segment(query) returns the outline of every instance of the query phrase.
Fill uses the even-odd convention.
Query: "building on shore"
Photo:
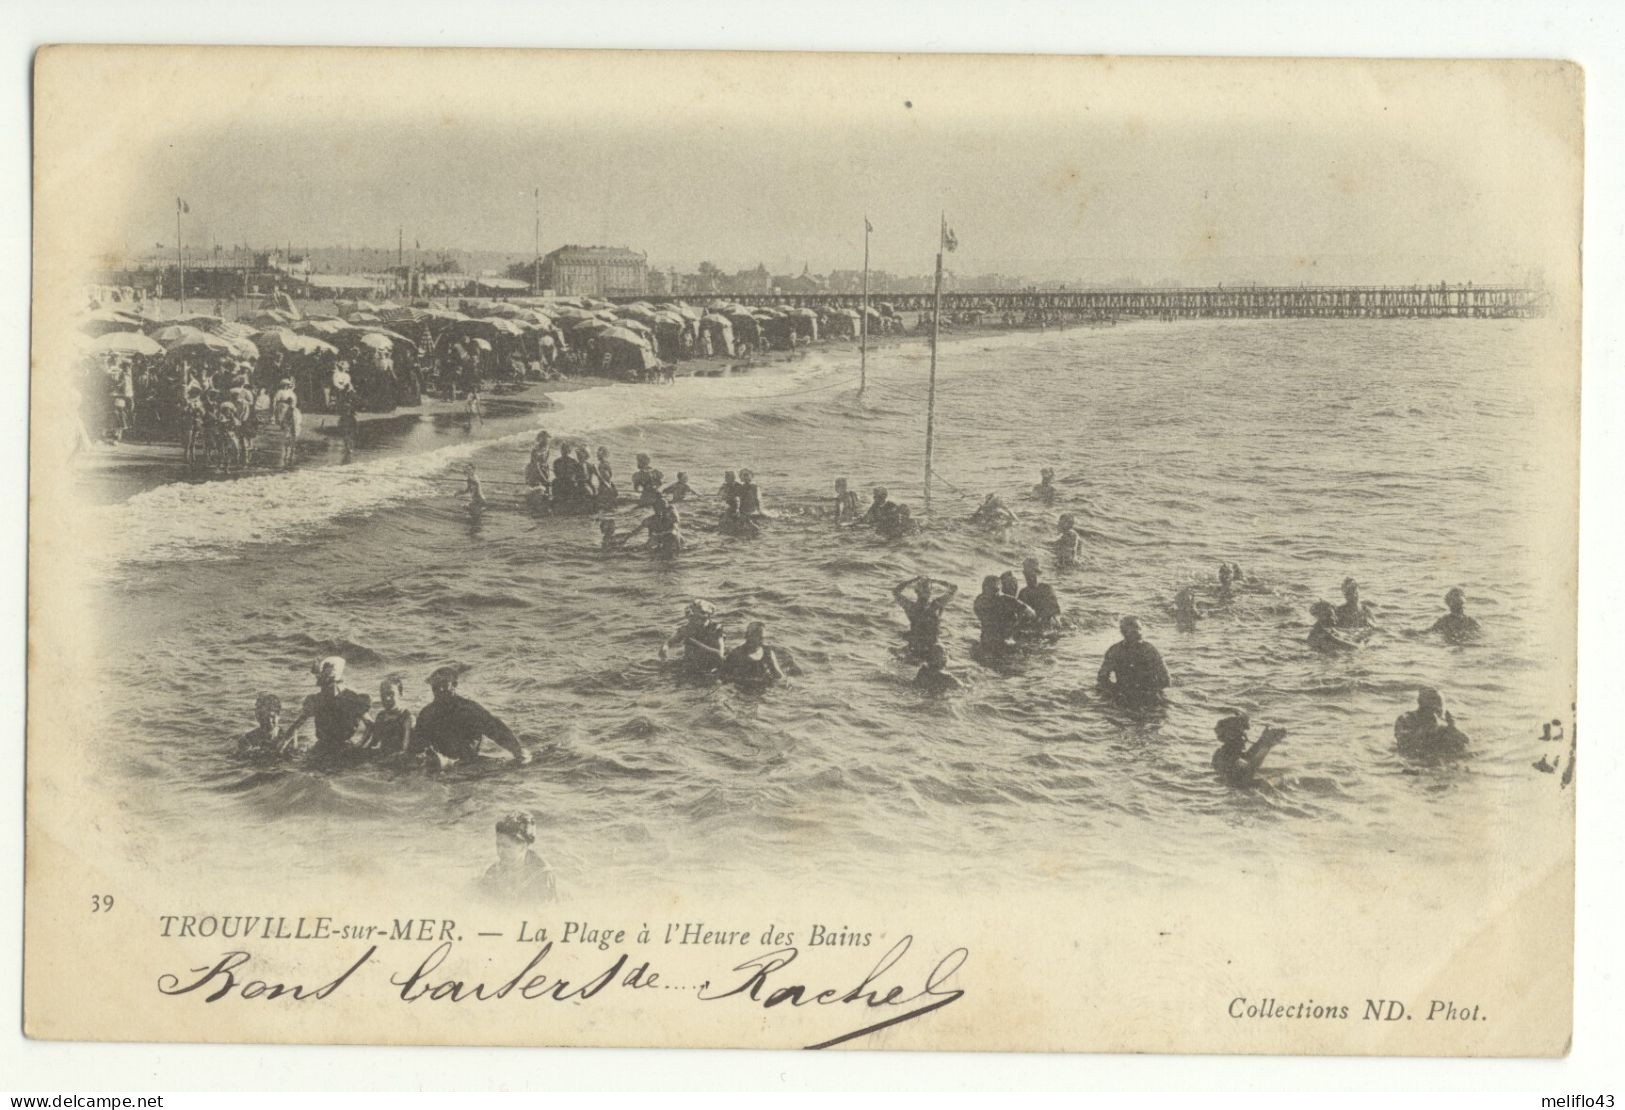
[[[542,286],[564,296],[640,296],[649,292],[647,255],[625,248],[598,246],[566,245],[546,255],[542,265]]]

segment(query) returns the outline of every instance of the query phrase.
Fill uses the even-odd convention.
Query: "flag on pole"
[[[189,204],[179,197],[176,198],[177,211],[184,214],[189,214]]]
[[[864,221],[866,233],[872,233],[874,229],[872,225],[865,215]]]
[[[956,250],[958,245],[957,238],[952,228],[948,226],[944,220],[943,224],[942,241],[943,246],[946,251],[952,252]]]
[[[415,240],[415,249],[421,250],[421,240]]]

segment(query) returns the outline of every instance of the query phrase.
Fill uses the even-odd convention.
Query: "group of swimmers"
[[[375,713],[369,695],[348,688],[345,682],[346,660],[332,655],[312,668],[318,690],[305,698],[293,721],[283,724],[281,699],[275,694],[261,693],[255,703],[256,728],[238,738],[238,754],[252,758],[285,758],[293,754],[300,726],[312,722],[316,740],[305,756],[315,763],[338,768],[374,761],[402,765],[418,764],[433,772],[479,759],[486,739],[508,753],[516,764],[528,763],[530,757],[513,731],[490,711],[456,692],[462,668],[451,664],[437,668],[426,678],[433,697],[416,715],[403,706],[404,680],[398,674],[384,678],[379,687],[380,707]]]
[[[264,694],[255,708],[261,726],[242,740],[243,751],[283,753],[305,719],[316,721],[317,743],[310,754],[325,759],[421,760],[436,768],[477,756],[483,737],[524,761],[524,753],[510,729],[480,707],[456,694],[457,668],[441,667],[428,679],[435,698],[416,720],[399,705],[403,686],[396,675],[383,681],[378,714],[372,715],[369,697],[343,688],[344,660],[333,657],[316,667],[319,688],[291,725],[279,729],[280,701]],[[662,661],[679,648],[684,671],[750,687],[765,687],[797,671],[787,651],[767,643],[764,623],[750,622],[741,643],[731,649],[712,603],[699,598],[688,603],[683,622],[659,649]],[[1028,556],[1022,563],[1023,584],[1012,571],[987,575],[973,604],[981,660],[988,663],[1006,649],[1053,639],[1067,627],[1056,589],[1041,579],[1039,559]],[[538,433],[526,470],[527,495],[563,512],[614,511],[620,497],[607,449],[564,442],[549,466],[550,434]],[[959,592],[956,585],[922,575],[895,584],[891,595],[909,623],[901,655],[920,664],[913,685],[929,693],[943,693],[962,688],[940,640],[943,611]],[[1120,639],[1103,654],[1096,686],[1109,699],[1131,709],[1161,704],[1171,679],[1159,651],[1144,638],[1139,618],[1125,615],[1119,623]],[[648,547],[670,557],[683,548],[677,505],[694,493],[685,472],[669,485],[646,453],[638,455],[630,486],[649,516],[630,532],[620,533],[612,516],[600,520],[603,550],[621,549],[640,532],[648,532]],[[1358,583],[1349,577],[1342,582],[1343,605],[1315,601],[1307,643],[1318,652],[1353,651],[1377,629],[1371,603],[1361,600]],[[1436,690],[1423,687],[1416,708],[1395,721],[1395,736],[1402,750],[1415,754],[1457,754],[1468,743]],[[1244,712],[1228,711],[1215,727],[1220,746],[1213,764],[1230,783],[1251,780],[1265,756],[1286,732],[1267,727],[1257,743],[1248,745],[1249,720]],[[916,527],[907,506],[892,501],[886,487],[876,486],[866,511],[841,477],[829,515],[841,527],[871,526],[884,536],[900,535]],[[717,494],[722,502],[721,531],[752,536],[768,517],[752,470],[728,471]],[[1428,630],[1454,643],[1470,641],[1481,633],[1458,588],[1445,595],[1448,612]],[[1058,567],[1077,566],[1084,546],[1072,513],[1060,515],[1054,549]],[[990,494],[969,517],[975,525],[1001,530],[1017,521],[997,494]],[[1238,563],[1223,563],[1218,572],[1218,605],[1226,605],[1251,583]],[[1209,613],[1187,586],[1173,600],[1175,623],[1187,629]],[[1056,498],[1053,469],[1044,468],[1032,496],[1047,503]],[[485,503],[477,475],[470,466],[467,490],[475,506]]]

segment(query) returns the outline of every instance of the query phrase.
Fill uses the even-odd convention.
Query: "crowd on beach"
[[[110,307],[95,302],[79,320],[82,447],[92,442],[91,428],[108,444],[132,440],[180,444],[190,467],[225,471],[248,466],[256,435],[267,426],[296,442],[302,412],[335,414],[347,448],[353,444],[356,414],[419,404],[425,396],[464,402],[477,416],[483,389],[585,375],[644,382],[672,382],[676,364],[689,359],[748,358],[758,352],[793,351],[823,339],[887,334],[903,330],[901,318],[884,302],[864,315],[849,309],[743,305],[719,300],[702,307],[681,302],[615,304],[592,298],[549,297],[487,302],[464,301],[457,310],[420,300],[412,304],[335,302],[332,313],[307,312],[279,293],[269,303],[235,320],[226,320],[224,304],[216,301],[213,312],[168,317],[148,316],[146,301]],[[284,466],[297,458],[290,442],[281,453]]]

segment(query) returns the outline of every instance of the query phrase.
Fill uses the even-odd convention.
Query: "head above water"
[[[1463,591],[1459,588],[1452,588],[1446,593],[1444,600],[1451,613],[1459,614],[1463,611],[1465,598]]]
[[[342,656],[332,656],[323,659],[311,669],[317,678],[318,685],[324,687],[341,685],[344,678],[346,662]]]
[[[1218,577],[1221,585],[1227,585],[1231,583],[1233,578],[1232,572],[1228,564],[1221,563],[1218,573]]]
[[[736,473],[732,470],[726,470],[724,476],[724,484],[732,484],[736,483]]]
[[[1444,706],[1442,696],[1437,689],[1427,686],[1423,686],[1418,688],[1417,705],[1420,710],[1436,713],[1442,713]]]
[[[765,636],[765,624],[759,620],[748,624],[745,633],[745,643],[751,647],[761,646]]]
[[[605,446],[601,446],[597,448],[596,455],[599,460],[607,460],[609,456],[609,449]]]
[[[640,453],[636,455],[636,463],[640,468],[644,468],[650,466],[651,458],[647,453]]]
[[[677,474],[677,479],[679,482],[686,483],[688,479],[687,473],[683,471],[679,471]]]
[[[1006,571],[1001,574],[999,579],[1002,592],[1007,595],[1014,596],[1019,592],[1019,586],[1017,578],[1014,572],[1010,571]]]
[[[1040,572],[1040,564],[1038,558],[1034,556],[1028,556],[1023,561],[1022,568],[1023,574],[1029,585],[1037,584]]]
[[[996,595],[1000,592],[1000,582],[997,575],[986,575],[982,581],[982,593],[989,596]]]
[[[1220,719],[1215,726],[1215,733],[1220,742],[1230,745],[1245,743],[1250,725],[1250,717],[1244,710],[1227,711],[1228,715]]]
[[[1048,485],[1053,481],[1055,474],[1054,468],[1041,468],[1040,475],[1042,484]]]
[[[611,535],[616,531],[617,523],[615,519],[610,517],[606,517],[599,520],[599,529],[602,535],[607,536]]]
[[[1309,612],[1316,622],[1321,624],[1330,623],[1335,618],[1335,610],[1329,602],[1323,600],[1313,603],[1310,607]]]
[[[261,693],[255,699],[255,714],[257,721],[263,725],[269,725],[273,723],[279,718],[282,707],[281,700],[277,695],[269,693]]]
[[[685,615],[692,620],[703,620],[708,619],[716,612],[713,604],[703,599],[692,599],[685,608]]]
[[[843,477],[835,479],[835,488],[838,493],[843,493],[847,491],[848,485],[848,480]]]
[[[741,469],[739,472],[739,480],[743,483],[747,484],[753,481],[753,472],[749,469]]]
[[[445,665],[435,669],[427,678],[427,683],[435,694],[455,692],[459,684],[460,668],[454,665]]]
[[[1136,616],[1124,616],[1119,623],[1120,633],[1125,641],[1131,644],[1140,641],[1142,634],[1140,622]]]
[[[1058,522],[1058,528],[1062,531],[1072,531],[1075,527],[1075,514],[1067,513],[1060,516]]]
[[[528,846],[535,843],[534,819],[528,813],[516,813],[504,817],[496,823],[495,830],[499,838],[506,838]]]
[[[888,498],[889,494],[887,488],[883,486],[874,486],[872,492],[873,502],[876,504],[884,503]]]
[[[1346,577],[1343,582],[1341,589],[1346,600],[1353,601],[1359,597],[1359,586],[1356,580],[1351,577]]]

